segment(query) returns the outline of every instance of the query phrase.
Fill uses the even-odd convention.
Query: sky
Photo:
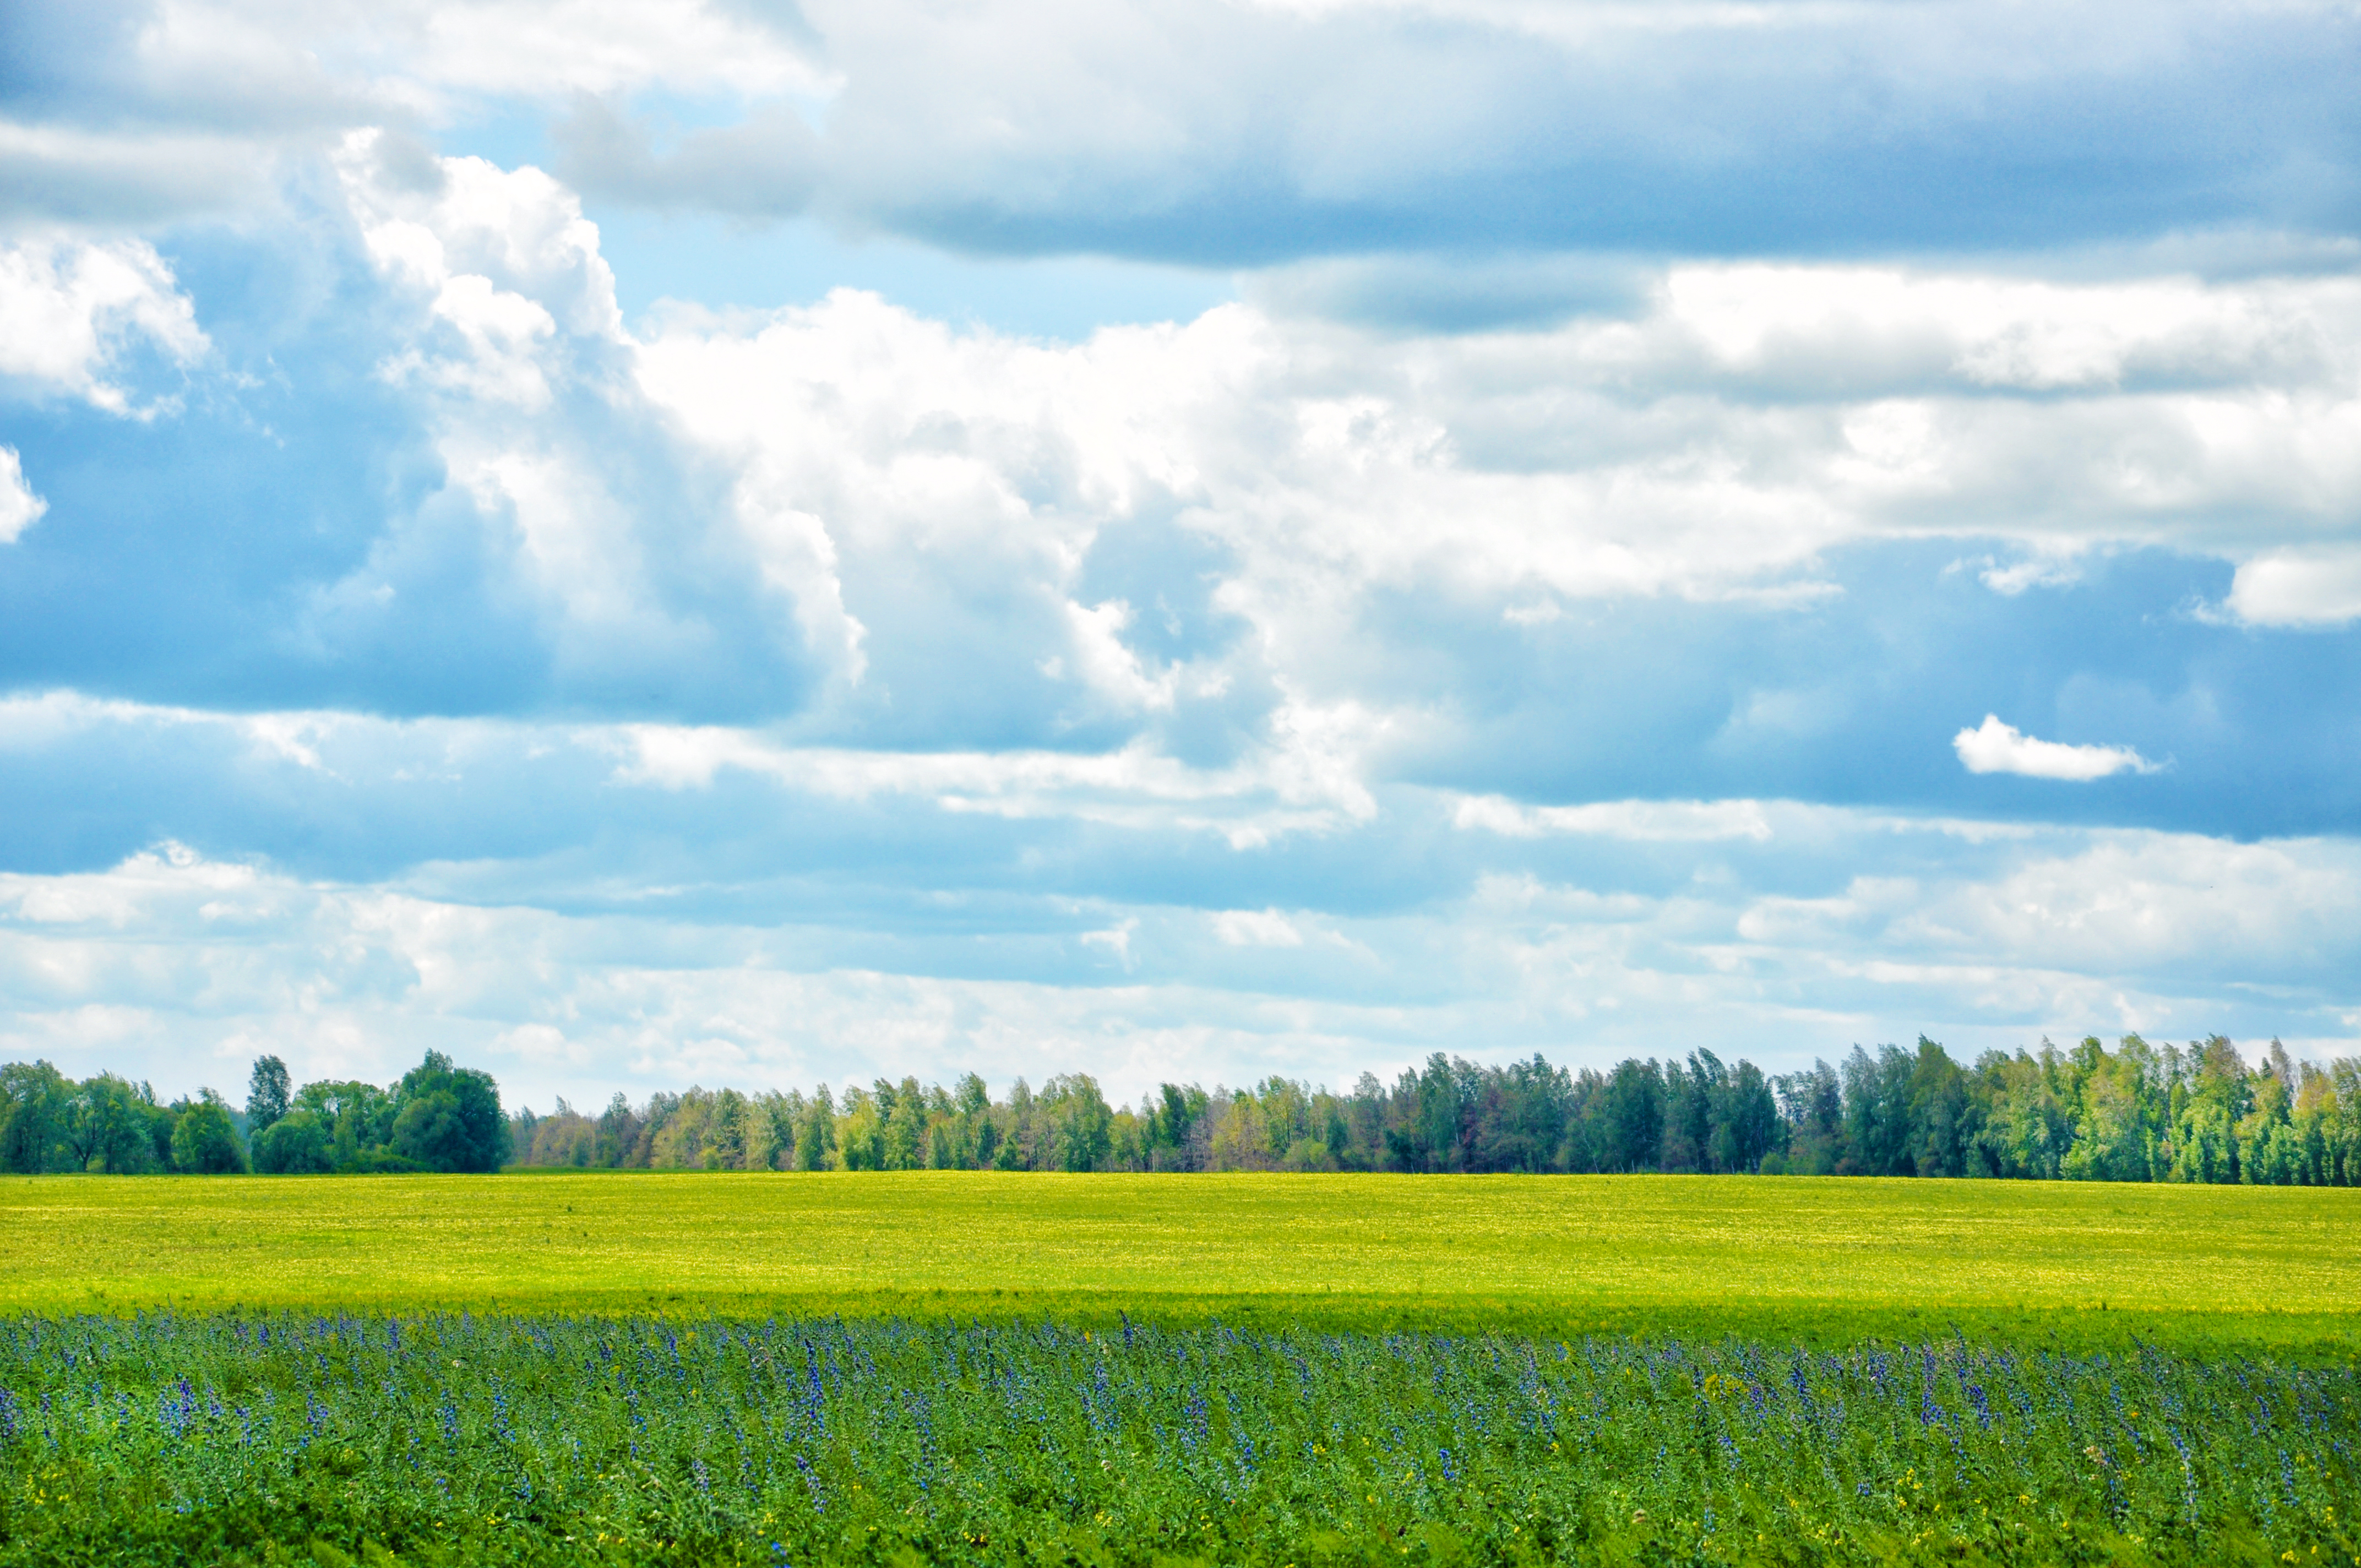
[[[17,0],[0,10],[0,1056],[241,1095],[252,1058],[275,1052],[297,1078],[393,1078],[430,1047],[496,1073],[512,1106],[686,1088],[1089,1072],[1118,1101],[1160,1082],[1383,1079],[1434,1052],[1589,1065],[1707,1049],[1779,1071],[1923,1033],[1962,1057],[2096,1035],[2361,1050],[2361,17],[2340,4],[1408,0]]]

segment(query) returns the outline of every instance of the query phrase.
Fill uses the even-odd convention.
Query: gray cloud
[[[802,213],[813,197],[821,171],[820,143],[805,120],[789,105],[769,104],[732,126],[687,131],[659,153],[649,125],[629,119],[603,100],[584,93],[551,128],[557,174],[586,194],[661,208],[705,210],[738,217],[782,217]]]
[[[1154,3],[934,11],[631,0],[189,5],[116,16],[84,58],[10,84],[0,150],[29,148],[19,224],[140,222],[234,209],[238,221],[137,239],[26,241],[5,280],[21,399],[4,433],[49,510],[0,554],[0,1050],[122,1067],[281,1046],[308,1070],[379,1070],[424,1038],[466,1042],[530,1084],[1085,1066],[1109,1080],[1387,1065],[1444,1038],[1579,1055],[1736,1038],[1764,1056],[1930,1030],[1963,1047],[2089,1026],[2350,1032],[2356,869],[2349,826],[2361,291],[2354,282],[2350,12],[2207,8],[1345,6],[1310,12]],[[577,191],[513,158],[439,158],[435,126],[547,113],[567,176],[615,202],[889,230],[964,252],[1105,251],[1264,268],[1237,304],[1049,343],[928,318],[857,290],[778,311],[664,310],[628,325]],[[1987,712],[2060,747],[2125,746],[2172,768],[2075,784],[1962,770],[1952,739]],[[81,46],[45,11],[44,59]]]
[[[2235,13],[2213,7],[1773,6],[1628,11],[1604,7],[1345,7],[1322,13],[1148,4],[972,10],[926,20],[890,4],[815,9],[843,85],[827,115],[830,209],[956,246],[1012,252],[1082,248],[1202,263],[1260,265],[1321,254],[1504,247],[1815,255],[1902,250],[2011,250],[2239,223],[2349,233],[2356,209],[2361,116],[2346,89],[2356,23],[2336,7]]]
[[[137,222],[248,200],[242,167],[357,123],[443,124],[506,105],[546,105],[568,177],[610,198],[752,217],[819,209],[854,230],[885,230],[972,253],[1108,253],[1198,265],[1261,267],[1330,256],[1585,250],[1662,255],[1982,253],[2101,247],[2213,229],[2351,236],[2361,204],[2361,111],[2349,89],[2359,23],[2346,7],[2095,4],[2006,8],[1948,0],[1902,6],[1776,4],[1739,8],[1433,5],[1297,10],[1155,1],[927,10],[898,4],[600,5],[388,4],[368,17],[266,0],[230,0],[173,11],[119,5],[93,26],[82,7],[11,6],[16,74],[0,93],[16,135],[71,133],[112,144],[20,157],[9,182],[19,215]],[[696,126],[658,149],[664,104],[689,105]]]

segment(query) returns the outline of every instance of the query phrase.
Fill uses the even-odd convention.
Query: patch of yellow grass
[[[2129,1329],[2177,1317],[2302,1319],[2314,1338],[2361,1326],[2361,1190],[1797,1179],[1055,1175],[973,1173],[826,1174],[604,1174],[281,1179],[49,1178],[0,1179],[0,1310],[261,1307],[555,1310],[847,1310],[1202,1315],[1283,1312],[1307,1320],[1611,1326],[1669,1318],[1764,1328],[1817,1315],[1869,1323],[1898,1311],[1993,1321],[2015,1314],[2126,1312]]]

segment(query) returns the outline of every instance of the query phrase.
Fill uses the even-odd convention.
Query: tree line
[[[213,1089],[162,1104],[149,1085],[104,1073],[76,1083],[46,1061],[0,1065],[0,1169],[19,1173],[325,1174],[405,1171],[494,1171],[511,1157],[511,1128],[490,1074],[455,1066],[447,1055],[433,1051],[394,1085],[324,1080],[291,1090],[289,1070],[276,1055],[256,1060],[244,1109],[232,1106]]]
[[[600,1113],[503,1112],[494,1079],[434,1052],[392,1086],[325,1080],[293,1089],[278,1057],[257,1060],[242,1110],[212,1091],[161,1105],[150,1089],[105,1073],[77,1084],[46,1062],[0,1066],[0,1168],[16,1171],[312,1173],[558,1168],[790,1170],[971,1169],[1093,1171],[1714,1172],[2361,1185],[2361,1059],[2297,1063],[2276,1039],[2254,1065],[2225,1037],[2157,1047],[2132,1034],[2110,1048],[2098,1038],[1960,1061],[1923,1036],[1913,1050],[1889,1045],[1779,1077],[1700,1048],[1677,1060],[1630,1059],[1606,1069],[1554,1068],[1543,1058],[1490,1066],[1437,1053],[1389,1085],[1366,1073],[1345,1093],[1276,1076],[1243,1088],[1164,1084],[1132,1106],[1111,1105],[1088,1074],[1060,1074],[1036,1090],[1021,1078],[1001,1100],[973,1073],[946,1086],[879,1079],[866,1088],[657,1093],[637,1106],[619,1092]]]
[[[1609,1069],[1555,1068],[1541,1057],[1495,1067],[1436,1054],[1388,1086],[1367,1073],[1342,1094],[1277,1076],[1246,1088],[1164,1085],[1132,1107],[1111,1106],[1087,1074],[1059,1075],[1036,1091],[1022,1080],[1000,1101],[972,1073],[948,1088],[905,1078],[842,1091],[656,1093],[636,1107],[620,1093],[595,1117],[560,1102],[553,1115],[516,1114],[516,1159],[530,1166],[709,1169],[1328,1170],[1426,1172],[1718,1172],[2361,1185],[2361,1059],[2296,1063],[2278,1040],[2254,1066],[2225,1038],[2157,1047],[2132,1034],[2111,1049],[2094,1036],[2069,1048],[1986,1052],[1967,1066],[1922,1036],[1914,1050],[1888,1045],[1778,1078],[1700,1048],[1681,1060],[1629,1059]]]

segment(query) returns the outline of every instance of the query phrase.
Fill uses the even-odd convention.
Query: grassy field
[[[0,1568],[144,1565],[630,1564],[910,1568],[928,1563],[1123,1568],[1710,1564],[2088,1564],[2094,1568],[2355,1562],[2361,1370],[2138,1352],[2072,1357],[1941,1339],[1827,1354],[1749,1342],[1333,1333],[855,1321],[155,1314],[0,1321]]]
[[[622,1174],[280,1179],[44,1178],[0,1181],[0,1564],[1207,1564],[2012,1563],[2361,1563],[2361,1190],[1795,1179],[911,1175]]]
[[[2259,1346],[2343,1358],[2361,1348],[2361,1190],[2083,1184],[1674,1178],[1133,1177],[910,1173],[851,1175],[623,1174],[275,1179],[45,1178],[0,1181],[0,1311],[123,1311],[144,1307],[719,1313],[796,1312],[1112,1321],[1118,1310],[1164,1322],[1282,1321],[1350,1329],[1423,1325],[1537,1332],[1728,1332],[1832,1342],[1958,1326],[1974,1333]]]

